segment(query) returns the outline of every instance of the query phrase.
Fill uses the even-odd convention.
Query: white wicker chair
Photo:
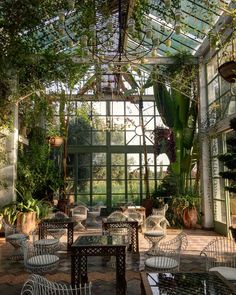
[[[81,223],[84,221],[86,221],[87,217],[87,214],[89,210],[88,208],[82,205],[79,205],[75,207],[76,208],[71,209],[71,213],[72,217],[74,217],[78,224],[77,225],[75,228],[79,230],[85,230],[85,226]]]
[[[22,245],[23,241],[27,240],[29,237],[29,236],[23,233],[20,233],[17,231],[15,226],[12,226],[6,223],[4,219],[3,218],[2,222],[4,229],[6,242],[8,242],[13,246],[15,250],[9,258],[16,261],[18,260],[22,260],[23,258],[23,254]]]
[[[43,245],[43,244],[35,246],[32,242],[26,241],[24,241],[22,247],[23,247],[24,257],[24,265],[27,271],[38,274],[42,274],[53,270],[58,266],[59,261],[59,257],[56,255],[48,253],[48,248]]]
[[[24,284],[21,291],[21,295],[52,295],[91,295],[91,283],[87,284],[86,284],[82,287],[74,288],[70,285],[68,285],[64,283],[59,283],[50,281],[44,277],[41,276],[36,274],[31,274],[27,280]]]
[[[151,246],[147,253],[151,255],[155,254],[155,250],[158,246],[159,243],[161,239],[165,237],[166,233],[166,224],[168,224],[168,222],[164,217],[157,215],[149,215],[145,222],[144,231],[144,236],[148,241],[151,245]]]
[[[143,217],[141,213],[132,208],[133,209],[128,209],[124,212],[126,216],[127,215],[130,219],[131,218],[135,220],[138,221],[138,225],[142,232],[143,221]]]
[[[179,234],[174,238],[170,240],[165,242],[161,242],[156,250],[156,252],[154,256],[147,259],[146,259],[145,263],[145,267],[147,270],[163,272],[170,272],[179,271],[180,261],[180,255],[181,251],[186,249],[187,245],[188,245],[187,236],[184,232],[182,232]]]
[[[33,245],[36,247],[45,247],[45,252],[52,254],[56,252],[56,251],[60,249],[60,246],[59,239],[55,238],[52,238],[38,239],[39,235],[39,229],[38,227],[33,231],[32,232],[32,237]]]
[[[201,252],[200,255],[205,257],[205,262],[206,270],[209,271],[217,271],[228,280],[232,281],[236,281],[236,245],[234,240],[224,237],[217,237],[207,244]]]
[[[164,217],[165,217],[166,212],[168,209],[168,204],[166,204],[161,208],[153,208],[152,210],[152,214],[155,215],[160,215]]]

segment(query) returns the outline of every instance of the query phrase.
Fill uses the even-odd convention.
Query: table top
[[[76,223],[75,219],[72,217],[68,217],[70,218],[48,218],[42,219],[40,223],[59,223],[57,224],[64,223]]]
[[[108,218],[103,218],[102,221],[104,223],[127,223],[125,222],[132,223],[138,223],[138,221],[128,217],[124,219],[111,218],[107,219]]]
[[[90,235],[86,236],[82,236],[78,237],[74,243],[73,242],[72,247],[90,246],[94,247],[99,246],[127,246],[127,240],[126,242],[127,237],[119,235],[114,236],[110,235]]]
[[[231,295],[236,294],[236,289],[233,284],[225,280],[218,272],[200,273],[150,273],[142,272],[141,277],[142,283],[145,290],[144,294],[149,295],[163,295],[170,294],[181,295],[185,295],[218,294]]]

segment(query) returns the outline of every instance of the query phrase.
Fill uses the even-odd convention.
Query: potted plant
[[[219,67],[218,66],[218,71],[221,77],[225,80],[230,83],[235,83],[236,81],[236,55],[234,45],[234,43],[230,41],[231,42],[226,43],[222,50],[222,55]]]
[[[199,215],[198,213],[199,201],[199,197],[198,195],[191,192],[189,192],[184,194],[172,198],[172,199],[169,212],[170,211],[172,211],[172,217],[171,221],[173,225],[179,226],[183,226],[186,228],[196,228]]]
[[[37,225],[38,220],[47,217],[50,211],[50,204],[46,201],[35,199],[33,198],[30,190],[26,189],[21,191],[21,192],[17,190],[17,201],[16,201],[4,206],[2,209],[2,214],[9,224],[16,225],[17,229],[21,232],[28,234],[33,230],[34,230]]]
[[[47,139],[50,146],[56,148],[60,147],[64,143],[64,139],[60,132],[59,128],[55,127],[56,126],[49,125],[47,131]]]

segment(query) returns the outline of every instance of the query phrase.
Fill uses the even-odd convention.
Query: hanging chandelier
[[[107,64],[112,63],[130,63],[139,61],[141,64],[145,57],[158,57],[158,47],[162,44],[170,48],[173,34],[180,34],[181,28],[181,10],[179,5],[180,1],[176,0],[141,1],[129,0],[107,1],[109,0],[68,0],[68,9],[60,11],[58,18],[59,22],[59,29],[62,36],[67,42],[68,46],[77,50],[77,55],[81,62],[89,61],[95,63]]]

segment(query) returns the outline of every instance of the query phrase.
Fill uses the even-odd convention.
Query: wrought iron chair
[[[165,242],[161,242],[155,250],[155,254],[154,256],[147,259],[146,259],[145,263],[145,267],[147,270],[163,272],[170,272],[179,271],[180,261],[180,255],[181,251],[186,249],[188,244],[187,237],[187,235],[183,232],[181,232],[174,238],[170,240]]]
[[[236,281],[236,245],[234,240],[224,237],[217,237],[207,244],[201,252],[199,255],[204,256],[206,269],[208,271],[217,271],[228,280],[232,281]]]
[[[45,247],[45,252],[52,254],[56,252],[56,251],[60,249],[60,246],[59,239],[55,238],[52,238],[38,239],[39,235],[39,229],[37,228],[33,231],[32,232],[32,237],[33,245],[36,247]]]
[[[98,204],[97,205],[89,207],[89,209],[87,213],[87,218],[88,216],[86,223],[86,224],[96,226],[100,225],[99,224],[97,220],[97,219],[100,215],[102,207],[103,208],[105,208],[105,206]]]
[[[6,223],[4,219],[3,218],[2,222],[4,229],[6,242],[8,242],[13,246],[15,250],[9,258],[13,260],[22,260],[23,258],[22,243],[29,238],[29,236],[23,233],[20,233],[17,231],[15,226],[12,226]]]
[[[91,287],[92,287],[91,283],[87,284],[85,284],[82,288],[81,284],[77,289],[75,286],[75,288],[70,285],[63,283],[54,282],[50,281],[44,277],[36,274],[31,274],[27,280],[24,284],[21,291],[21,295],[52,295],[50,294],[57,295],[90,295],[92,294]]]
[[[89,210],[88,208],[82,205],[79,205],[75,207],[76,208],[71,209],[71,212],[72,218],[73,216],[78,223],[76,227],[76,229],[81,230],[85,230],[85,226],[81,223],[84,221],[86,221],[87,217],[87,214]]]
[[[124,213],[130,218],[134,219],[134,220],[138,221],[138,224],[141,231],[142,231],[143,222],[143,218],[142,214],[134,209],[135,208],[129,209],[128,207]]]
[[[151,246],[147,253],[151,255],[152,255],[153,251],[155,255],[155,249],[157,248],[159,243],[161,239],[165,237],[166,233],[166,225],[169,224],[165,217],[157,215],[149,215],[145,222],[144,233],[144,237],[149,241],[147,242],[151,243]]]
[[[57,267],[59,262],[59,258],[57,255],[48,253],[48,248],[43,245],[44,244],[35,246],[34,243],[29,241],[24,241],[22,244],[24,256],[24,265],[27,271],[37,274],[42,274],[53,270]]]
[[[161,208],[153,208],[152,210],[152,214],[154,215],[158,215],[164,217],[165,217],[166,212],[168,209],[168,204],[166,204]]]

